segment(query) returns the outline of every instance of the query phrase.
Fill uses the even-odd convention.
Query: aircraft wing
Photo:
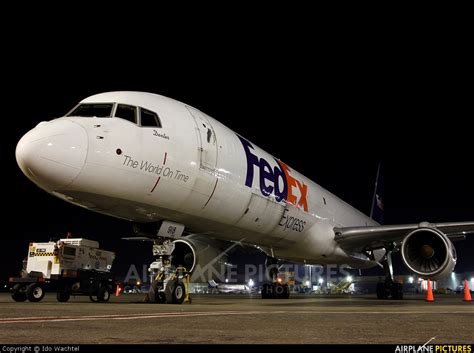
[[[419,228],[434,228],[439,230],[448,236],[453,241],[464,240],[467,234],[474,234],[474,222],[444,223],[430,223],[425,222],[418,224],[396,225],[365,226],[351,227],[334,227],[335,239],[344,250],[353,251],[358,251],[371,250],[383,248],[392,243],[401,242],[406,235]]]

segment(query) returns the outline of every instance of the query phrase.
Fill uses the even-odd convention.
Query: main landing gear
[[[279,271],[277,259],[271,257],[267,257],[266,262],[266,266],[268,273],[268,277],[273,281],[270,283],[263,283],[261,294],[262,294],[262,299],[288,299],[290,295],[290,290],[288,284],[281,283],[278,277],[278,271]]]
[[[403,299],[403,295],[402,284],[394,281],[393,273],[392,258],[391,260],[392,251],[387,250],[386,254],[382,262],[381,261],[385,274],[385,282],[381,283],[377,283],[377,299],[390,299],[399,300]]]
[[[152,279],[152,284],[148,293],[145,299],[146,302],[163,304],[164,303],[175,304],[190,303],[191,299],[189,295],[189,284],[190,276],[186,268],[182,267],[174,268],[171,263],[171,256],[175,245],[168,239],[158,237],[155,241],[153,248],[153,255],[157,257],[155,261],[151,264],[149,269]]]

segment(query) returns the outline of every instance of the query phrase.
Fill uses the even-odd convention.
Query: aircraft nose
[[[88,143],[87,134],[84,128],[77,123],[69,120],[64,119],[47,122],[43,122],[23,136],[18,143],[16,149],[16,159],[19,166],[23,173],[31,180],[39,186],[48,190],[55,190],[67,187],[77,177],[85,163],[87,152]]]

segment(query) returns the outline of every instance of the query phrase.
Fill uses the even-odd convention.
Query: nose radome
[[[84,128],[77,123],[66,119],[60,119],[45,123],[41,123],[22,137],[18,143],[16,149],[16,157],[18,165],[24,174],[36,184],[44,189],[52,191],[64,188],[71,184],[81,171],[86,159],[88,143],[87,134]]]

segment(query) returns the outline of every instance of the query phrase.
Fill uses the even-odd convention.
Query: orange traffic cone
[[[470,290],[469,287],[468,282],[469,281],[465,280],[464,285],[464,301],[468,302],[471,301],[472,301],[471,296]]]
[[[121,286],[119,285],[116,286],[116,291],[115,295],[117,298],[120,294],[122,290]]]
[[[427,292],[426,301],[429,302],[434,302],[434,298],[431,283],[431,282],[428,278],[427,283]]]

